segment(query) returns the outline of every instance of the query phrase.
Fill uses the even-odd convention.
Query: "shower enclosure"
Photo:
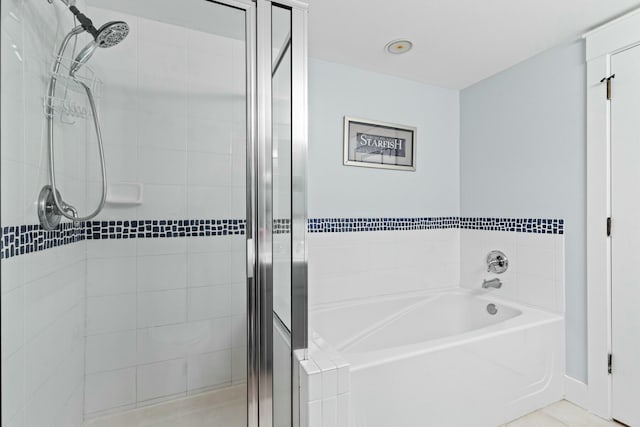
[[[0,188],[1,206],[2,426],[138,426],[145,425],[224,426],[299,426],[296,401],[298,388],[292,370],[293,351],[307,348],[306,284],[306,6],[296,1],[202,0],[165,1],[153,0],[3,0],[0,6],[1,33]],[[52,184],[50,157],[55,156],[55,186],[68,216],[40,226],[38,197],[43,188]],[[114,30],[114,24],[126,23],[129,31],[112,49],[94,49],[102,31]],[[57,54],[66,36],[81,23],[70,4],[92,20],[97,34],[73,31],[62,59]],[[102,211],[93,218],[68,219],[88,214],[104,204]],[[52,94],[48,81],[57,81]]]

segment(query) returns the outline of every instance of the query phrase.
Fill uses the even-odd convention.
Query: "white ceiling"
[[[549,48],[577,39],[585,32],[640,5],[640,0],[309,0],[309,41],[311,57],[355,66],[449,88],[464,88]],[[414,44],[413,50],[403,55],[389,55],[384,50],[385,43],[398,38],[409,38]]]

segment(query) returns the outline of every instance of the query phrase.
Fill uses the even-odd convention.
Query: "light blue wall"
[[[308,205],[310,217],[451,216],[459,214],[459,92],[376,73],[348,66],[312,59],[309,62],[309,159]],[[343,166],[343,119],[345,115],[375,120],[405,124],[417,127],[417,170],[413,172]]]
[[[583,42],[578,42],[550,50],[461,91],[461,134],[460,138],[461,170],[461,216],[534,217],[565,218],[567,374],[582,381],[587,381],[586,226],[586,71]]]
[[[585,207],[586,203],[586,111],[584,47],[582,41],[550,50],[459,92],[315,59],[309,61],[309,217],[442,216],[552,217],[566,219],[566,277],[567,371],[569,375],[586,382],[587,376]],[[345,115],[418,126],[417,172],[404,172],[342,166],[342,120]]]

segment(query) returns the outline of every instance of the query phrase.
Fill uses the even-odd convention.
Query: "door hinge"
[[[612,374],[612,355],[610,352],[608,355],[608,374]]]
[[[615,74],[613,74],[608,77],[605,77],[601,79],[600,83],[606,82],[606,98],[607,100],[611,100],[612,96],[612,85],[611,81],[614,77],[615,79]]]
[[[611,217],[608,217],[606,221],[606,232],[608,237],[611,236],[612,222],[612,221]]]

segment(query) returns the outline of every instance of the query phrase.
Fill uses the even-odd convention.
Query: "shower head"
[[[98,29],[96,34],[94,35],[95,41],[98,45],[98,47],[105,48],[111,47],[116,45],[126,38],[129,32],[129,27],[127,23],[123,21],[112,21],[105,24]]]
[[[69,74],[73,77],[78,71],[91,57],[97,48],[106,48],[114,46],[118,44],[125,39],[129,32],[129,27],[127,23],[123,21],[112,21],[105,24],[95,31],[88,31],[94,36],[94,40],[85,46],[79,53],[71,65]]]
[[[85,15],[74,5],[70,5],[69,9],[77,19],[84,30],[90,33],[99,44],[104,45],[103,47],[110,47],[122,41],[129,34],[129,27],[127,23],[123,21],[113,21],[109,22],[98,29],[95,28],[91,19]]]
[[[92,20],[82,13],[73,4],[68,8],[75,16],[78,20],[81,28],[89,33],[93,36],[94,40],[82,49],[75,59],[70,68],[70,76],[74,76],[77,72],[91,57],[97,47],[106,48],[114,46],[120,43],[129,34],[129,27],[127,23],[123,21],[112,21],[105,24],[98,29],[94,26]],[[75,28],[72,32],[73,34],[76,30]]]

